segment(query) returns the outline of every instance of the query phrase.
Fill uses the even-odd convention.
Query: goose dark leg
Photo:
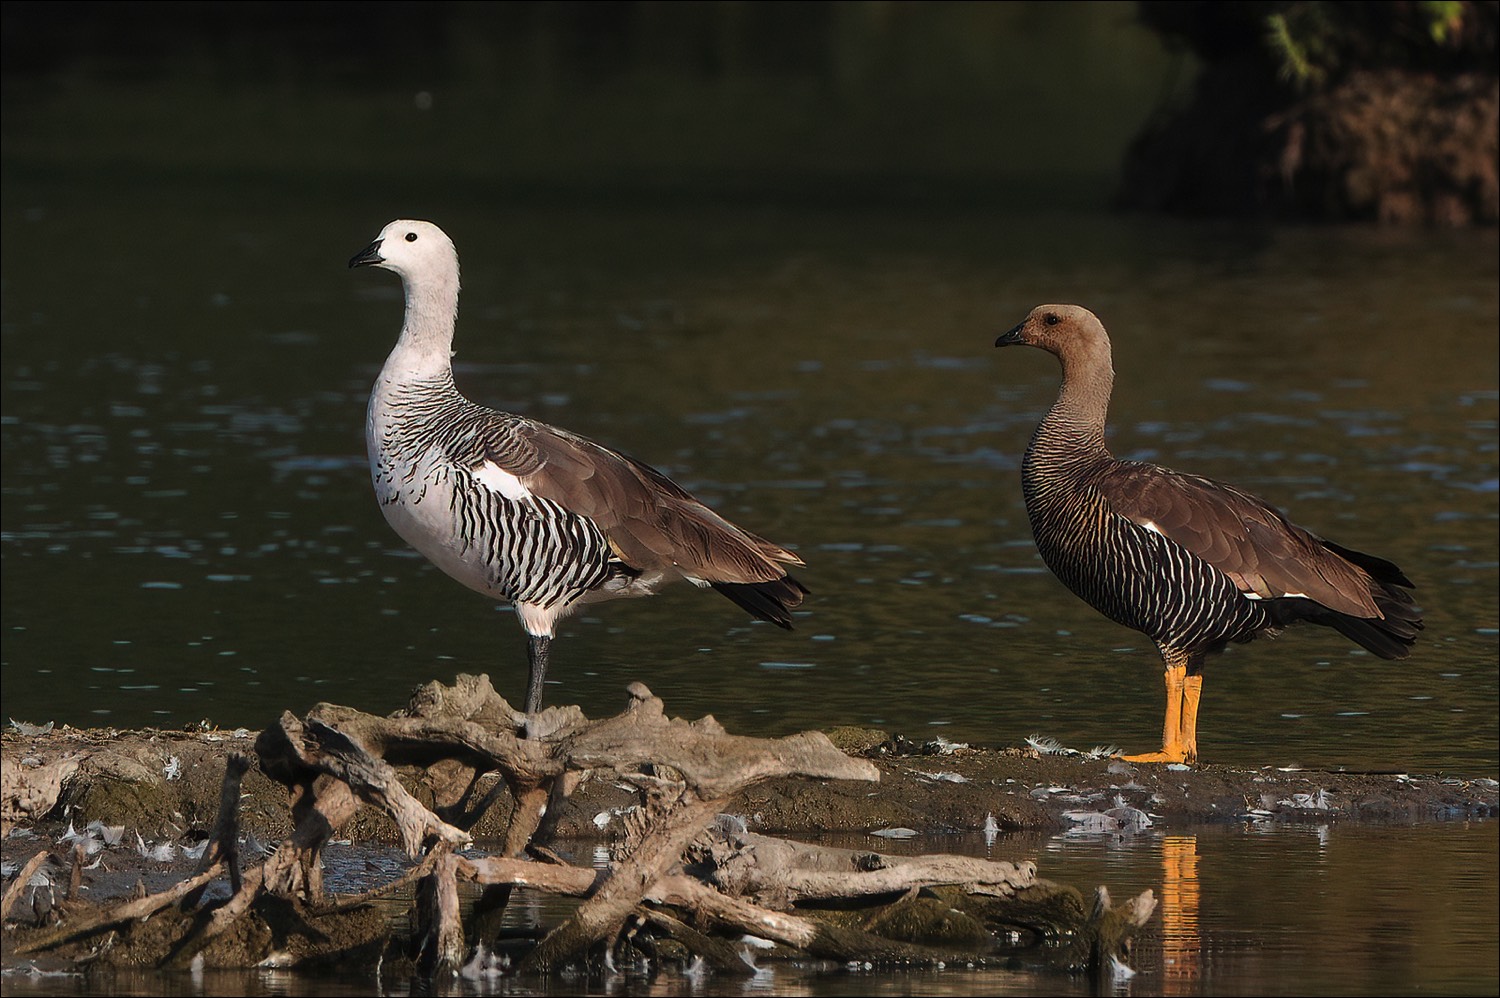
[[[528,648],[529,658],[529,680],[526,701],[526,713],[535,714],[541,709],[544,680],[549,661],[550,635],[530,635]]]
[[[1187,655],[1163,649],[1163,655],[1166,665],[1164,674],[1165,692],[1165,706],[1162,749],[1158,752],[1124,756],[1125,761],[1138,762],[1183,762],[1187,755],[1184,743],[1185,694],[1187,681]],[[1198,680],[1191,707],[1191,724],[1195,732],[1197,703],[1197,692],[1201,687],[1201,677],[1193,677]]]

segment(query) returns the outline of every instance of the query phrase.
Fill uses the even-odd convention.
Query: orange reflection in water
[[[1196,983],[1201,974],[1201,940],[1199,928],[1200,890],[1197,868],[1199,859],[1196,847],[1196,836],[1167,836],[1162,841],[1163,879],[1159,912],[1162,920],[1163,988],[1165,994],[1197,993]],[[1174,988],[1173,983],[1194,982],[1192,987]]]

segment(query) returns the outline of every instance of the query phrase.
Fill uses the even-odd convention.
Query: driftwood
[[[87,753],[64,756],[45,764],[29,767],[6,759],[0,766],[0,836],[8,835],[14,823],[43,816],[54,807],[68,782],[74,776]]]
[[[513,973],[549,973],[571,965],[697,957],[721,974],[745,974],[750,965],[734,941],[748,933],[792,953],[839,960],[907,964],[1006,957],[996,929],[1021,929],[1062,955],[1053,961],[1074,969],[1100,968],[1122,951],[1155,907],[1149,891],[1116,910],[1102,891],[1091,908],[1077,891],[1038,879],[1034,866],[943,855],[904,857],[796,843],[757,834],[724,813],[733,796],[759,781],[780,777],[875,781],[880,777],[872,763],[847,756],[816,731],[771,740],[730,735],[711,716],[692,722],[666,716],[662,702],[634,683],[624,712],[593,721],[571,706],[526,716],[498,696],[484,676],[461,676],[452,687],[429,683],[404,710],[385,718],[322,703],[301,720],[287,712],[255,741],[260,769],[289,788],[293,831],[263,862],[241,873],[235,815],[248,757],[231,758],[224,780],[219,816],[196,875],[169,891],[90,914],[17,942],[18,954],[65,947],[170,909],[181,918],[155,961],[166,966],[244,961],[254,919],[280,919],[333,948],[366,953],[384,947],[382,918],[361,921],[353,939],[328,930],[328,919],[356,919],[374,897],[414,884],[413,960],[427,974],[454,973],[477,947],[507,946]],[[638,798],[603,870],[567,864],[548,849],[548,817],[588,774],[603,774],[634,788]],[[321,876],[323,849],[363,802],[391,817],[414,866],[393,881],[353,897],[327,898]],[[523,947],[500,937],[500,915],[518,888],[581,899],[569,915]],[[498,855],[466,855],[471,829],[488,810],[507,800],[512,814]],[[424,805],[398,777],[417,768],[433,804]],[[205,885],[227,873],[230,898],[203,904]],[[460,883],[482,888],[466,927]],[[312,944],[300,956],[330,956]],[[501,783],[480,792],[490,773]]]
[[[32,877],[48,857],[48,852],[44,850],[35,854],[19,872],[16,878],[0,900],[0,920],[8,918],[12,909],[21,896]]]
[[[1015,864],[948,855],[908,857],[891,857],[868,851],[827,848],[755,834],[731,821],[722,821],[720,834],[695,858],[713,866],[713,883],[728,894],[751,897],[774,907],[786,907],[799,901],[870,896],[944,884],[963,885],[968,892],[1007,897],[1036,883],[1034,863]]]

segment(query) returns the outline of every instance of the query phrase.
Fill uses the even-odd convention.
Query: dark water
[[[1116,836],[1003,837],[988,847],[979,835],[891,841],[841,835],[827,844],[902,853],[952,852],[1037,862],[1041,875],[1088,890],[1104,883],[1117,903],[1149,888],[1160,902],[1155,917],[1137,939],[1129,963],[1135,974],[1101,986],[1047,967],[1042,955],[1023,952],[1013,968],[964,967],[879,972],[818,962],[787,966],[762,960],[760,973],[747,980],[665,973],[650,979],[628,973],[604,980],[575,976],[546,981],[499,978],[420,984],[385,972],[332,977],[276,971],[159,974],[97,968],[82,974],[56,974],[58,968],[11,964],[4,991],[16,995],[315,995],[406,994],[839,996],[958,995],[1349,995],[1493,994],[1498,978],[1494,920],[1496,823],[1405,828],[1262,825],[1221,825]],[[557,922],[558,904],[519,893],[507,918]],[[363,868],[365,856],[329,851],[330,876],[347,863]],[[391,918],[404,924],[406,902],[392,902]]]
[[[1055,362],[1038,352],[995,352],[992,338],[1040,300],[1084,301],[1115,329],[1118,383],[1113,414],[1115,451],[1234,481],[1275,501],[1325,536],[1397,561],[1418,584],[1429,627],[1408,662],[1382,663],[1321,628],[1233,649],[1210,666],[1202,714],[1208,761],[1494,774],[1496,763],[1496,255],[1493,234],[1390,234],[1353,230],[1280,231],[1245,239],[1224,228],[1071,214],[811,212],[721,207],[671,211],[498,208],[444,217],[468,267],[457,347],[458,381],[472,397],[564,425],[652,461],[734,520],[799,549],[812,595],[790,634],[748,620],[722,598],[683,587],[651,600],[593,607],[561,628],[549,696],[599,713],[619,708],[626,683],[640,678],[684,716],[712,712],[731,728],[776,733],[840,723],[891,726],[912,735],[1011,745],[1036,730],[1080,747],[1110,740],[1135,749],[1159,736],[1159,664],[1145,639],[1104,620],[1059,587],[1037,560],[1021,503],[1016,460],[1057,386]],[[164,216],[148,208],[87,211],[40,183],[8,195],[4,320],[4,675],[7,712],[33,722],[176,726],[201,719],[254,727],[323,698],[386,712],[419,681],[487,670],[503,693],[520,695],[525,642],[515,621],[428,567],[386,528],[371,498],[361,439],[365,393],[400,324],[400,287],[391,275],[342,269],[381,222],[300,202],[278,217]]]
[[[860,174],[840,135],[811,129],[800,183],[697,185],[654,161],[649,141],[628,150],[630,182],[580,183],[612,104],[571,116],[567,149],[527,146],[446,90],[426,118],[411,93],[318,93],[6,80],[0,264],[1,672],[5,715],[40,724],[258,726],[323,699],[386,713],[418,683],[483,670],[511,697],[524,687],[525,639],[512,617],[434,571],[389,532],[372,500],[361,440],[366,393],[400,326],[401,294],[393,276],[343,266],[393,216],[431,217],[455,237],[465,269],[456,361],[459,384],[474,399],[558,423],[652,462],[729,517],[802,553],[812,594],[791,633],[751,622],[723,598],[684,587],[650,600],[597,606],[562,627],[547,698],[612,713],[639,679],[683,717],[712,713],[733,732],[774,734],[847,723],[1002,746],[1039,732],[1073,746],[1155,747],[1160,734],[1160,664],[1143,638],[1104,620],[1057,585],[1037,559],[1021,503],[1018,458],[1059,377],[1045,354],[992,349],[993,339],[1041,301],[1078,301],[1102,315],[1116,342],[1115,452],[1229,480],[1270,499],[1325,537],[1396,561],[1417,582],[1428,628],[1408,662],[1382,663],[1315,627],[1233,650],[1209,666],[1200,730],[1204,761],[1495,777],[1500,769],[1497,412],[1500,254],[1494,234],[1282,228],[1122,217],[1103,211],[1112,154],[1131,130],[1119,109],[1157,84],[1110,85],[1125,61],[1162,59],[1099,28],[1110,72],[1081,73],[1094,123],[1060,116],[1053,91],[1029,83],[1012,119],[979,130],[1010,172],[904,172],[900,150],[884,149],[883,173]],[[1034,842],[1047,877],[1163,893],[1197,850],[1196,924],[1159,922],[1161,953],[1141,957],[1141,994],[1495,992],[1495,826],[1408,829],[1177,829],[1133,843]],[[943,975],[779,975],[767,993],[1004,993],[1075,985]],[[152,977],[116,989],[215,993],[214,986]],[[262,994],[303,988],[268,974]]]

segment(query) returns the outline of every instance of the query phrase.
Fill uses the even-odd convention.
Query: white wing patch
[[[1140,528],[1164,537],[1166,536],[1165,532],[1152,520],[1148,518],[1139,518],[1112,510],[1112,515],[1135,527]]]
[[[471,470],[472,477],[482,485],[498,493],[505,498],[513,501],[532,500],[532,495],[521,480],[516,476],[502,469],[492,461],[487,461]]]

